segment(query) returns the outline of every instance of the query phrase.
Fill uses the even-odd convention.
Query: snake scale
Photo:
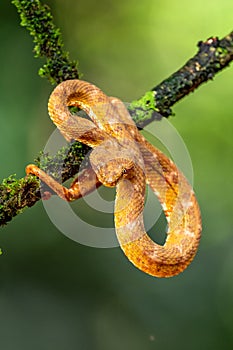
[[[67,80],[58,85],[51,94],[48,105],[49,115],[67,141],[77,140],[94,148],[90,155],[90,167],[86,168],[68,189],[60,184],[36,166],[31,164],[27,166],[26,172],[37,176],[62,198],[68,201],[80,198],[93,190],[101,184],[109,187],[116,186],[116,193],[114,215],[116,234],[122,249],[130,261],[138,268],[146,273],[158,277],[168,277],[176,275],[183,271],[194,258],[199,244],[201,232],[201,221],[199,207],[192,188],[184,176],[172,161],[159,150],[153,146],[141,135],[124,105],[119,99],[107,96],[98,88],[92,84],[79,80]],[[157,244],[149,237],[144,228],[143,213],[146,184],[150,186],[162,205],[168,224],[166,242],[162,245]],[[85,111],[89,119],[73,115],[69,110],[68,106],[75,106]]]

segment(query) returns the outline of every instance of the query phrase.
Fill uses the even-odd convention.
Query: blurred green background
[[[50,221],[41,203],[26,211],[1,230],[0,241],[4,253],[0,259],[0,345],[3,350],[80,349],[84,350],[147,349],[233,349],[233,237],[232,162],[233,140],[232,135],[233,117],[233,67],[230,67],[176,105],[174,109],[176,116],[169,119],[186,143],[192,159],[194,171],[194,186],[201,207],[203,223],[203,234],[199,251],[193,263],[182,275],[169,279],[158,279],[145,275],[130,264],[119,248],[100,249],[84,246],[72,241],[59,232]],[[196,43],[211,36],[222,37],[232,31],[233,15],[233,0],[213,0],[189,2],[182,0],[145,1],[119,0],[115,2],[86,0],[50,0],[56,24],[61,27],[66,48],[73,59],[79,59],[83,79],[94,82],[108,94],[129,101],[137,98],[175,71],[196,53]],[[1,179],[15,172],[19,178],[24,176],[24,167],[33,160],[44,146],[54,127],[47,114],[47,100],[52,88],[47,81],[38,77],[37,72],[43,61],[32,58],[32,39],[24,28],[19,26],[19,18],[15,8],[8,0],[0,1],[1,30],[0,131]]]

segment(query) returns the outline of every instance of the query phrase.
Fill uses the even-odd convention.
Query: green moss
[[[217,70],[220,69],[222,64],[224,64],[225,58],[228,54],[229,56],[229,49],[228,49],[224,47],[220,46],[216,48],[215,56],[217,61],[216,60],[215,66]]]
[[[9,197],[12,196],[14,196],[17,191],[18,187],[18,182],[15,178],[15,173],[14,175],[10,175],[8,178],[4,179],[3,178],[2,187],[3,185],[8,193]]]
[[[141,109],[147,110],[149,109],[156,110],[155,103],[155,96],[153,91],[148,91],[150,92],[146,92],[139,100],[133,101],[132,102],[130,105],[130,109],[140,108]]]
[[[147,120],[152,119],[155,114],[155,112],[159,112],[158,108],[156,106],[155,96],[155,92],[154,91],[150,91],[145,93],[139,100],[132,101],[129,107],[128,108],[132,115],[133,120],[134,120],[137,125],[141,124]]]
[[[33,37],[35,45],[34,49],[35,57],[46,57],[46,63],[39,70],[39,74],[41,77],[45,77],[53,84],[61,82],[68,79],[76,79],[79,77],[77,67],[77,61],[70,61],[68,52],[63,50],[63,44],[60,29],[55,26],[53,22],[53,17],[49,7],[38,0],[13,0],[12,2],[16,7],[20,15],[21,21],[21,25],[25,27]]]
[[[55,156],[51,156],[42,152],[41,152],[39,156],[35,161],[36,165],[52,176],[54,178],[63,182],[72,177],[78,172],[79,168],[87,153],[90,149],[89,147],[77,141],[75,141],[67,146],[60,149]]]
[[[8,221],[9,221],[15,216],[22,212],[23,209],[32,205],[40,198],[39,191],[39,180],[32,176],[30,176],[20,179],[16,179],[14,174],[8,177],[8,178],[4,179],[0,185],[0,225],[4,225]]]
[[[221,47],[217,47],[216,50],[216,55],[217,57],[226,56],[228,54],[228,50],[225,48]]]
[[[40,192],[41,186],[39,179],[33,175],[29,175],[21,179],[17,179],[14,174],[8,177],[9,178],[4,179],[0,185],[0,225],[4,225],[14,217],[23,211],[26,207],[30,207],[41,198]],[[84,145],[79,142],[74,142],[65,147],[61,148],[55,156],[50,156],[50,155],[41,153],[35,162],[42,169],[56,179],[63,182],[72,177],[78,172],[81,163],[90,149],[89,147]],[[44,190],[48,188],[44,185],[42,185]]]

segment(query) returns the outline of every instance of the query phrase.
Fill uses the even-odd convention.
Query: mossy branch
[[[233,58],[233,32],[220,40],[214,37],[198,44],[198,53],[192,58],[180,69],[150,91],[137,101],[133,101],[129,106],[129,110],[134,120],[140,128],[154,120],[172,115],[172,111],[171,107],[179,100],[190,93],[203,83],[213,78],[216,74],[229,65]],[[47,61],[39,71],[39,75],[46,78],[53,84],[69,79],[78,79],[77,62],[70,60],[68,54],[63,48],[63,44],[60,31],[54,24],[52,15],[49,7],[38,0],[12,0],[13,3],[17,8],[21,18],[21,24],[27,28],[34,39],[35,46],[34,51],[36,57],[44,57]],[[33,206],[40,198],[40,186],[39,181],[35,176],[30,176],[20,179],[11,176],[4,180],[0,186],[0,225],[4,225],[25,208]],[[90,148],[78,142],[74,142],[68,149],[61,149],[54,158],[47,155],[40,155],[37,163],[48,173],[57,178],[57,169],[61,169],[62,163],[62,182],[74,176],[78,172],[79,166]]]
[[[200,41],[198,44],[198,50],[197,54],[187,61],[185,65],[150,91],[145,94],[142,98],[137,101],[132,102],[129,108],[133,119],[139,127],[143,127],[155,119],[159,119],[159,115],[155,113],[157,112],[164,117],[168,117],[173,114],[171,108],[174,104],[204,83],[213,79],[216,74],[228,66],[233,59],[233,30],[231,33],[220,40],[216,36],[205,41]]]
[[[60,29],[55,26],[50,9],[46,4],[42,4],[39,0],[13,0],[12,2],[16,7],[20,15],[21,21],[21,25],[26,27],[26,28],[33,37],[33,40],[35,44],[34,51],[36,57],[46,58],[46,62],[39,71],[39,75],[42,77],[46,77],[52,84],[59,83],[68,79],[78,79],[79,77],[77,67],[77,62],[69,60],[69,54],[63,48],[63,42],[61,36]]]

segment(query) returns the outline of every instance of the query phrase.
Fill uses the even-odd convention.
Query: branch
[[[140,129],[155,119],[161,119],[162,116],[167,117],[173,114],[171,108],[179,100],[193,91],[203,83],[211,79],[219,72],[229,65],[233,58],[233,32],[220,40],[215,37],[199,43],[197,54],[192,58],[180,69],[162,82],[138,100],[132,102],[128,108],[133,119],[137,124]],[[21,24],[27,28],[34,39],[35,47],[34,51],[36,57],[44,57],[47,61],[39,71],[39,75],[46,78],[53,84],[69,79],[78,79],[77,62],[69,60],[69,56],[67,52],[63,50],[63,45],[60,30],[54,25],[52,16],[49,7],[43,4],[38,0],[13,0],[13,3],[17,8],[21,18]],[[28,176],[18,180],[14,176],[10,176],[0,184],[0,225],[4,225],[21,212],[24,208],[33,206],[40,198],[40,187],[39,180],[33,176]],[[79,166],[90,148],[78,142],[76,142],[70,145],[68,149],[63,149],[58,152],[56,156],[51,157],[42,153],[36,162],[40,167],[56,179],[60,177],[58,170],[62,167],[62,182],[74,176],[78,172]]]
[[[34,50],[35,57],[46,58],[46,62],[38,73],[41,77],[45,77],[53,84],[57,83],[58,84],[65,80],[72,79],[79,79],[77,67],[77,61],[70,61],[68,52],[63,50],[63,43],[60,31],[53,22],[53,17],[49,8],[46,4],[42,4],[39,0],[13,0],[12,2],[16,7],[20,15],[21,22],[21,26],[25,26],[29,33],[33,36],[35,45]]]
[[[15,216],[21,213],[24,208],[33,206],[41,197],[40,190],[41,190],[39,181],[35,176],[31,175],[18,180],[14,176],[10,176],[0,184],[0,226],[5,224],[10,221]],[[86,154],[90,148],[89,147],[78,142],[75,142],[66,148],[63,148],[53,157],[46,154],[41,154],[35,161],[36,164],[50,174],[57,180],[63,182],[73,177],[77,173],[82,162]]]
[[[174,104],[204,83],[213,79],[216,74],[228,66],[233,59],[233,32],[232,32],[220,40],[216,37],[210,38],[204,42],[200,41],[198,44],[198,53],[193,57],[180,69],[144,95],[142,98],[137,101],[132,102],[129,108],[133,119],[139,127],[143,127],[152,121],[159,118],[157,112],[163,116],[168,117],[173,114],[171,108]]]

